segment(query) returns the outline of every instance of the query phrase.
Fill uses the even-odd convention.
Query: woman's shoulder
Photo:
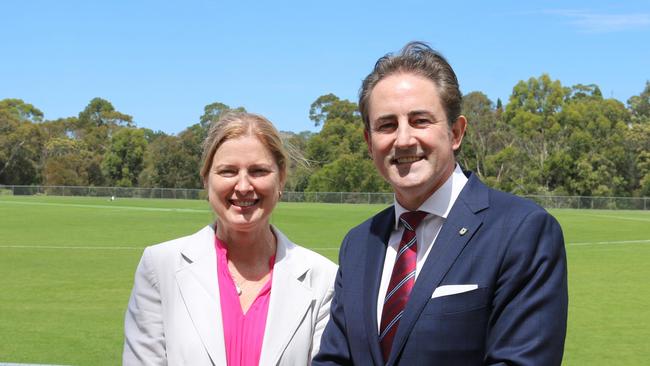
[[[273,228],[278,238],[278,245],[283,246],[286,254],[295,258],[292,262],[306,264],[313,270],[311,271],[321,272],[327,276],[334,276],[338,268],[338,267],[334,262],[323,255],[311,249],[309,249],[292,241],[285,236],[281,231],[276,228]]]
[[[298,253],[311,263],[314,270],[319,270],[330,273],[334,273],[337,271],[338,267],[333,261],[321,254],[315,251],[299,245],[294,243],[295,249],[297,253]]]
[[[154,273],[159,281],[171,280],[176,271],[197,259],[204,257],[209,254],[214,242],[214,232],[210,226],[206,226],[193,234],[177,238],[146,247],[142,255],[140,267],[146,272]]]
[[[199,243],[203,242],[207,242],[214,238],[214,232],[211,226],[209,225],[192,234],[176,238],[152,245],[145,248],[145,253],[150,256],[158,258],[162,258],[172,256],[176,256],[180,252],[191,246],[195,246]]]

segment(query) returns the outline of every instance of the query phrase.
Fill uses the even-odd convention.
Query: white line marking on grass
[[[119,210],[129,210],[150,211],[173,212],[180,212],[203,213],[212,212],[208,209],[171,208],[161,208],[147,207],[107,205],[95,205],[73,204],[50,203],[42,202],[26,202],[4,201],[0,201],[0,203],[4,203],[24,205],[30,205],[51,206],[64,207],[87,208],[105,208]]]
[[[0,245],[0,248],[21,249],[64,249],[95,250],[143,250],[145,247],[136,247],[110,246],[112,247],[100,246],[95,247],[89,246],[56,246],[34,245]]]
[[[58,246],[36,245],[0,245],[0,248],[17,249],[59,249],[82,250],[144,250],[144,247],[137,247],[115,246]],[[330,248],[308,248],[315,251],[338,251],[339,248]]]
[[[66,365],[62,365],[44,364],[34,364],[16,363],[4,363],[0,362],[0,366],[64,366]]]
[[[0,245],[0,248],[17,249],[55,249],[78,250],[144,250],[144,247],[111,246],[58,246],[36,245]],[[643,240],[610,241],[588,242],[567,243],[566,246],[579,246],[602,245],[638,244],[650,244],[650,239]],[[332,247],[319,247],[317,248],[307,248],[314,251],[338,251],[340,248]],[[1,363],[0,366],[4,366]]]
[[[650,239],[645,239],[643,240],[637,240],[615,241],[608,241],[588,242],[584,242],[568,243],[565,245],[572,246],[578,246],[601,245],[608,245],[631,244],[650,244]],[[315,251],[338,251],[340,248],[333,248],[308,248]]]
[[[608,215],[588,214],[584,214],[584,216],[612,219],[622,220],[633,221],[650,222],[650,217],[646,218],[640,217],[625,217],[613,215]]]
[[[615,241],[611,241],[589,242],[568,243],[569,246],[578,246],[599,245],[606,245],[627,244],[650,244],[650,239],[645,239],[647,240],[637,240]]]

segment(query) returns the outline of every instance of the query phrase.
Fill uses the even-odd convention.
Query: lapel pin
[[[468,230],[468,229],[464,227],[459,230],[459,234],[462,236],[466,234]]]

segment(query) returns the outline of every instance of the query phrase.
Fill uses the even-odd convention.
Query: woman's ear
[[[286,183],[284,178],[282,178],[280,182],[279,191],[279,200],[282,196],[282,192],[283,192],[285,187],[285,183]]]

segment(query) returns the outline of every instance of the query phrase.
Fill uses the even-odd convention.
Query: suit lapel
[[[395,223],[395,215],[394,206],[392,206],[375,217],[371,223],[369,236],[365,245],[365,258],[366,258],[362,284],[364,293],[360,308],[363,313],[365,327],[367,336],[369,340],[370,353],[373,359],[373,364],[380,365],[384,363],[381,351],[378,334],[377,311],[378,294],[383,268],[387,245],[393,227]]]
[[[300,325],[304,322],[308,310],[314,303],[315,299],[311,289],[302,283],[309,274],[309,268],[304,259],[295,249],[295,245],[288,240],[282,233],[274,229],[277,241],[276,257],[273,272],[271,294],[262,348],[260,358],[260,364],[267,365],[276,365]]]
[[[488,207],[487,189],[473,174],[456,201],[443,225],[415,283],[393,342],[393,346],[388,364],[393,364],[400,353],[421,313],[435,289],[441,282],[455,261],[482,223],[482,219],[475,214]]]
[[[210,227],[206,227],[190,240],[190,244],[182,250],[181,255],[187,264],[176,272],[176,279],[182,297],[193,324],[214,364],[226,365],[225,350],[225,344],[223,334],[216,264],[216,253],[214,249],[214,230]]]

